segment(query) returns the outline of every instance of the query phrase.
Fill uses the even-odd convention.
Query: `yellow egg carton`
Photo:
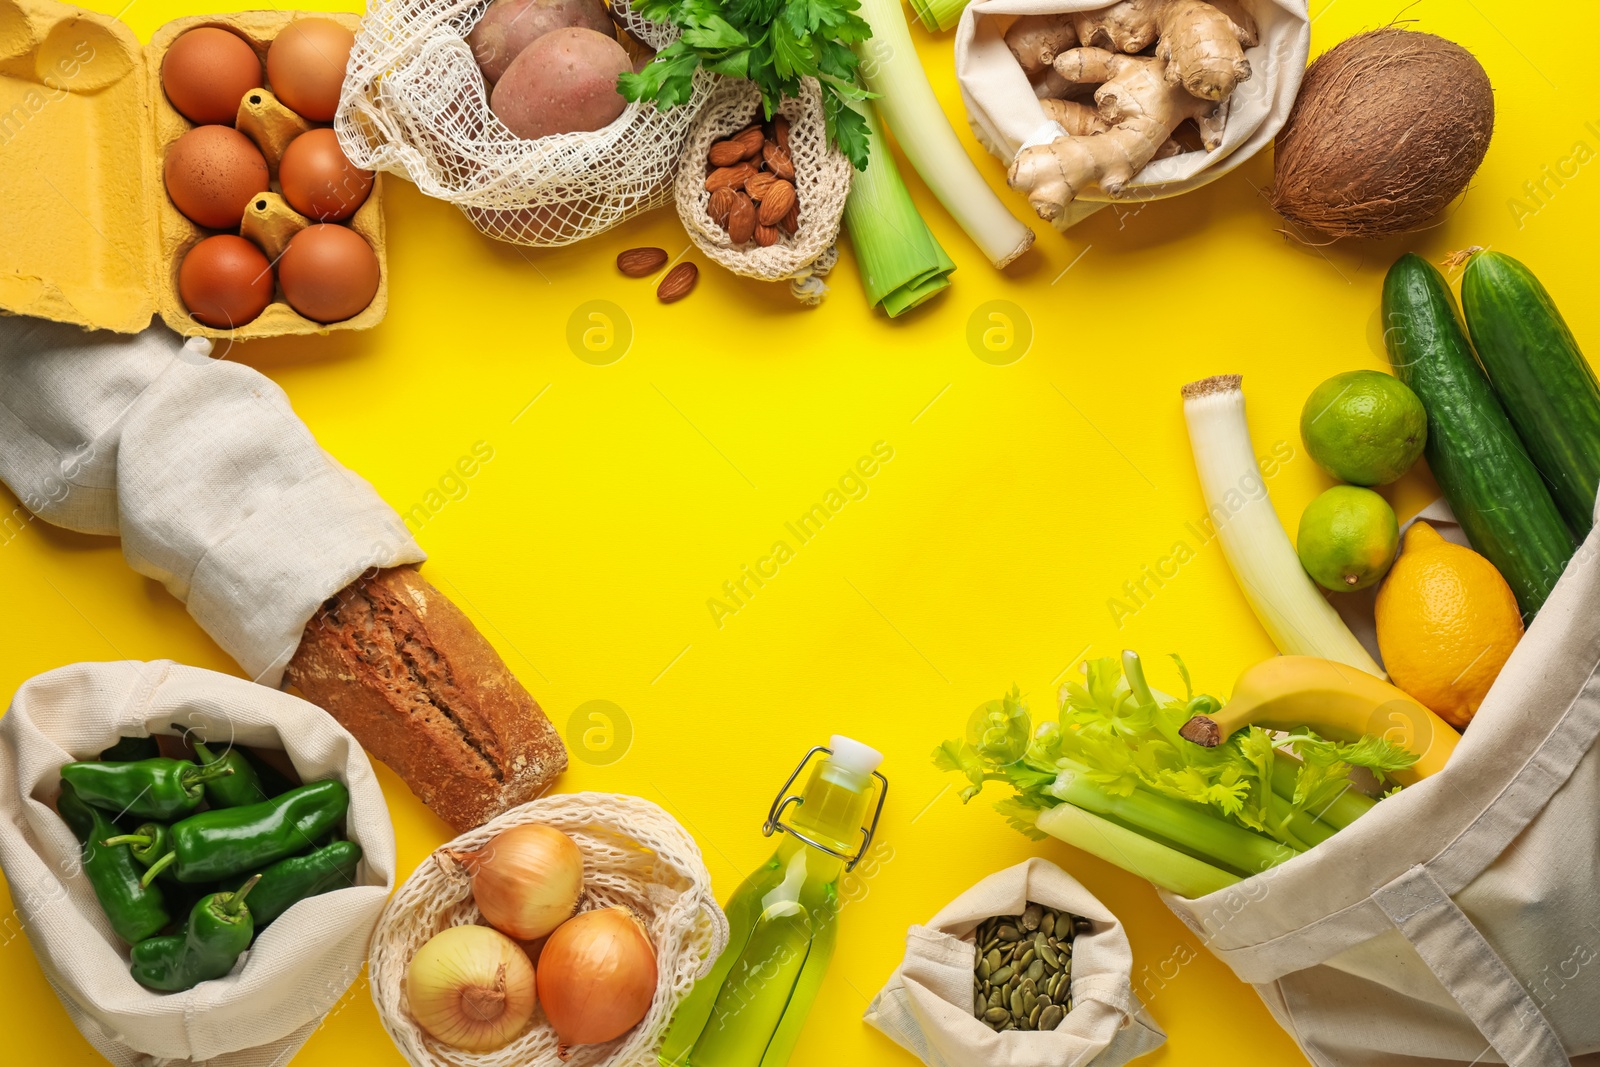
[[[174,109],[161,88],[160,68],[167,49],[182,32],[204,25],[228,29],[245,39],[263,61],[275,34],[301,17],[328,18],[356,31],[358,16],[323,12],[263,11],[180,19],[164,24],[142,50],[130,28],[115,19],[52,0],[0,0],[0,219],[0,310],[131,334],[147,328],[153,313],[184,336],[243,339],[371,328],[385,317],[388,277],[380,175],[375,175],[371,194],[347,223],[371,244],[380,264],[380,285],[370,306],[350,319],[325,325],[299,315],[282,298],[281,288],[261,316],[232,331],[205,326],[191,319],[176,290],[179,265],[188,249],[211,233],[188,220],[173,206],[164,189],[163,163],[169,145],[195,125]],[[260,141],[274,180],[274,191],[252,200],[245,224],[274,260],[290,233],[309,222],[290,211],[276,194],[277,157],[284,142],[304,124],[263,90],[247,94],[240,111],[253,113],[241,127]]]

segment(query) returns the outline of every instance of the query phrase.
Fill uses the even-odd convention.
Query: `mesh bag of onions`
[[[629,103],[613,121],[596,130],[520,138],[491,108],[491,88],[467,38],[491,6],[489,0],[370,0],[350,58],[335,124],[341,146],[355,165],[405,176],[427,194],[458,206],[483,233],[506,242],[539,247],[563,246],[600,233],[639,213],[666,204],[685,137],[709,89],[709,77],[699,74],[690,100],[662,112],[652,103]],[[631,55],[641,62],[676,38],[675,27],[642,19],[622,0],[612,0],[608,11]]]
[[[827,290],[822,280],[837,260],[836,240],[853,171],[848,159],[828,142],[820,90],[815,78],[802,79],[800,97],[784,99],[770,122],[765,122],[760,91],[746,79],[721,79],[690,129],[675,184],[676,209],[692,241],[712,260],[739,275],[769,281],[789,280],[793,294],[808,306],[818,304]]]
[[[389,901],[373,937],[369,960],[372,995],[383,1024],[406,1059],[417,1067],[553,1067],[561,1064],[654,1067],[662,1035],[679,1003],[727,945],[728,929],[694,839],[663,809],[645,800],[616,794],[581,793],[551,796],[519,806],[450,842],[421,864]],[[615,974],[604,990],[590,985],[596,972]]]

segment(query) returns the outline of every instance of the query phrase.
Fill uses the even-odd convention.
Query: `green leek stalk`
[[[1352,785],[1317,811],[1300,813],[1319,828],[1313,831],[1319,841],[1324,840],[1338,830],[1346,827],[1375,806],[1377,801],[1363,793]],[[1279,753],[1274,764],[1272,776],[1272,787],[1277,796],[1292,800],[1299,762],[1287,754]]]
[[[1239,877],[1071,804],[1061,804],[1039,813],[1035,822],[1038,830],[1145,879],[1158,887],[1188,898],[1197,898],[1238,883]]]
[[[1214,865],[1244,876],[1284,863],[1300,854],[1297,850],[1255,832],[1212,816],[1200,807],[1137,787],[1127,796],[1108,793],[1083,774],[1064,769],[1048,791],[1058,799],[1142,833]]]
[[[1352,666],[1380,678],[1386,677],[1305,571],[1269,497],[1249,434],[1240,374],[1214,376],[1182,386],[1183,405],[1196,468],[1208,512],[1208,522],[1243,595],[1281,654],[1319,657]]]
[[[851,104],[864,114],[869,132],[870,163],[867,169],[854,175],[844,210],[844,223],[854,249],[870,306],[880,306],[893,318],[930,298],[950,285],[949,274],[956,269],[917,211],[889,149],[881,124],[870,106]]]
[[[1003,267],[1027,250],[1035,239],[1032,231],[1014,217],[989,186],[964,149],[941,108],[919,60],[899,0],[862,0],[860,14],[872,28],[872,37],[855,45],[866,86],[877,95],[875,105],[911,164],[945,208],[997,268]]]
[[[911,0],[911,7],[925,28],[930,32],[947,32],[955,27],[970,0]]]

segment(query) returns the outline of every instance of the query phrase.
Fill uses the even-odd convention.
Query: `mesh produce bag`
[[[708,212],[710,196],[704,181],[708,172],[707,156],[712,144],[764,119],[760,92],[752,82],[740,79],[721,79],[690,129],[674,187],[677,211],[692,241],[713,261],[739,275],[769,281],[789,279],[795,296],[810,305],[818,303],[827,290],[821,280],[837,261],[836,239],[854,168],[846,157],[828,142],[819,84],[813,78],[805,78],[798,98],[784,99],[777,112],[789,121],[789,149],[795,172],[794,182],[799,210],[799,227],[793,236],[781,231],[778,242],[763,248],[752,241],[738,246]]]
[[[75,664],[39,675],[20,687],[0,724],[0,856],[16,912],[13,923],[26,933],[48,982],[85,1038],[115,1067],[281,1067],[303,1045],[360,973],[372,931],[393,883],[395,850],[387,808],[372,767],[355,739],[319,708],[292,696],[231,676],[159,661]],[[187,731],[220,747],[228,744],[284,750],[304,782],[336,778],[349,788],[350,802],[342,832],[364,853],[354,884],[302,900],[261,931],[229,975],[180,992],[162,993],[143,988],[129,974],[128,947],[115,936],[82,867],[80,845],[55,810],[62,765],[75,759],[91,758],[122,736],[177,735]],[[5,1062],[22,1062],[20,1055],[8,1051]]]
[[[516,244],[545,247],[562,246],[601,233],[632,216],[666,203],[685,137],[709,89],[709,76],[697,74],[692,99],[663,113],[652,102],[630,103],[616,120],[598,131],[557,134],[533,140],[518,138],[489,109],[489,89],[464,38],[490,5],[487,0],[371,0],[350,58],[335,125],[342,148],[355,165],[405,176],[428,195],[456,205],[487,235]],[[612,15],[633,37],[658,51],[676,38],[677,28],[642,20],[621,0],[613,0]]]
[[[656,1052],[675,1009],[726,946],[729,926],[712,893],[711,882],[695,840],[664,810],[647,800],[616,794],[580,793],[547,797],[519,806],[444,845],[418,867],[393,896],[374,933],[370,963],[371,992],[382,1022],[407,1061],[418,1067],[615,1067],[656,1067]],[[639,915],[655,950],[660,984],[645,1020],[609,1043],[574,1046],[568,1059],[559,1056],[557,1035],[538,1009],[529,1028],[505,1047],[486,1053],[465,1053],[429,1038],[410,1016],[405,989],[407,968],[418,949],[446,927],[481,922],[481,915],[472,898],[470,876],[446,852],[475,852],[506,828],[538,823],[562,830],[576,842],[584,857],[584,885],[579,912],[621,904]]]

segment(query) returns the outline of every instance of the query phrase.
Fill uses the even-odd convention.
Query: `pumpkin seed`
[[[1020,915],[992,917],[977,925],[974,934],[974,1013],[995,1031],[1046,1031],[1056,1029],[1072,1008],[1070,977],[1074,934],[1093,928],[1085,919],[1029,902]]]
[[[1002,942],[1015,942],[1021,939],[1021,932],[1013,925],[1007,924],[1001,926],[996,933]]]
[[[1044,912],[1043,906],[1030,902],[1025,908],[1020,920],[1023,930],[1033,931],[1038,929]]]
[[[979,981],[986,980],[990,978],[992,971],[988,958],[981,958],[977,966],[976,976]]]
[[[990,1023],[1009,1022],[1009,1015],[1003,1008],[995,1007],[990,1007],[983,1013],[983,1018]]]
[[[1042,1017],[1044,1008],[1048,1006],[1048,1002],[1036,1005],[1030,1012],[1029,1018],[1030,1028],[1035,1030],[1039,1029],[1039,1022]]]
[[[1015,990],[1010,994],[1009,1005],[1013,1018],[1026,1016],[1025,1000],[1020,990]]]
[[[1045,968],[1042,960],[1034,959],[1025,970],[1026,977],[1037,983],[1043,977]]]
[[[1042,1008],[1036,1020],[1036,1029],[1043,1031],[1053,1031],[1065,1017],[1065,1013],[1061,1007],[1053,1003]]]
[[[992,972],[988,979],[993,985],[997,987],[1002,985],[1010,979],[1014,972],[1014,968],[1008,964]]]
[[[1017,963],[1018,968],[1028,969],[1035,961],[1037,954],[1035,948],[1029,947],[1021,956]]]
[[[1046,912],[1041,918],[1038,929],[1047,936],[1054,934],[1055,920],[1055,914],[1052,912]]]
[[[991,974],[995,971],[999,970],[1003,963],[1001,954],[997,947],[988,951],[985,957],[985,961]]]
[[[1044,961],[1047,967],[1053,970],[1059,970],[1061,966],[1061,958],[1054,948],[1047,944],[1039,948],[1039,955]]]

